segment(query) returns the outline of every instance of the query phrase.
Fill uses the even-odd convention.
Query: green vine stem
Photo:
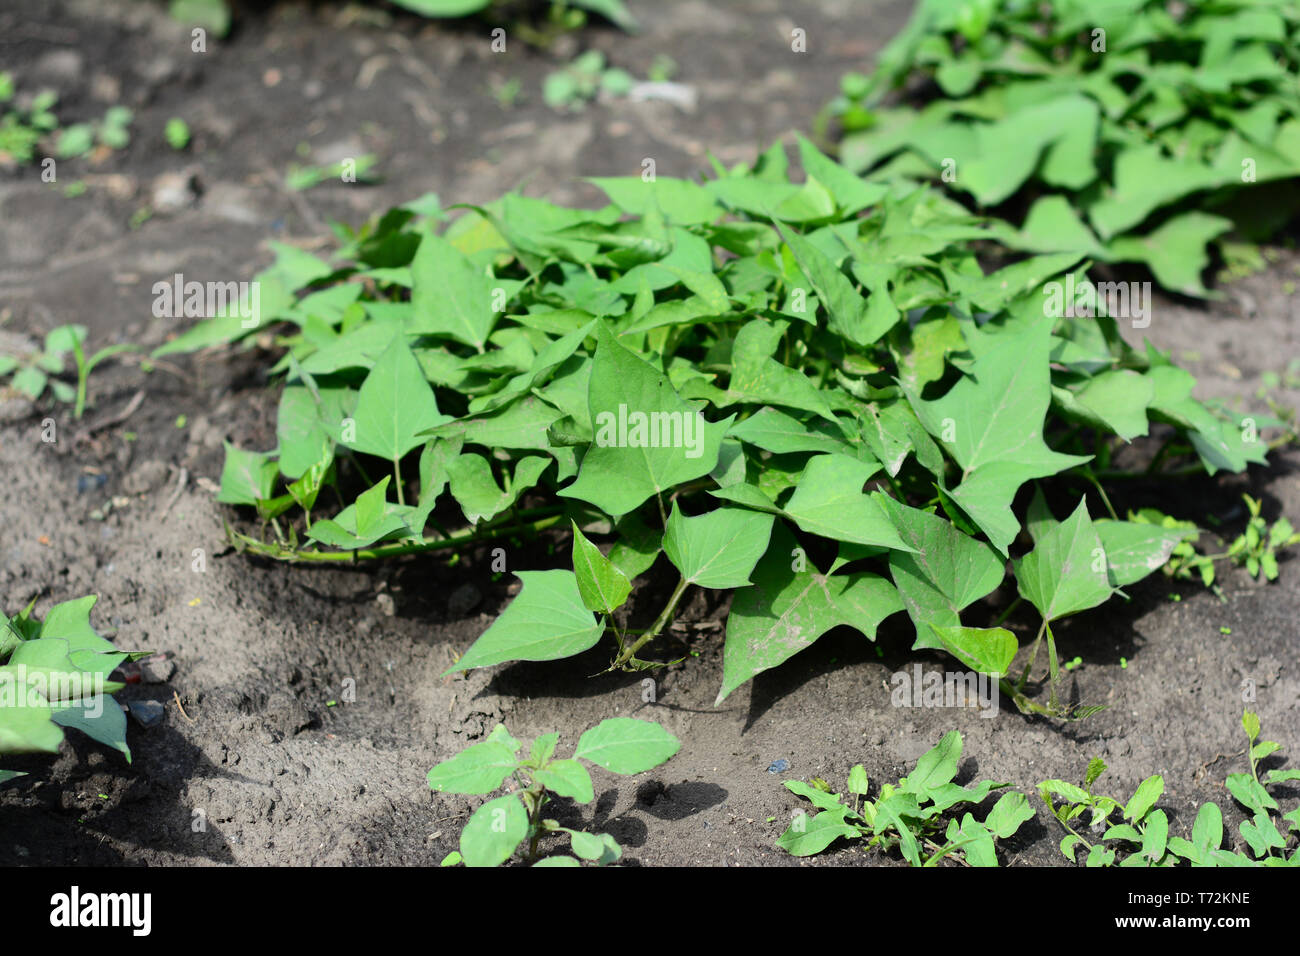
[[[564,518],[562,507],[536,509],[530,513],[550,512],[534,521],[468,532],[443,538],[425,538],[415,542],[403,542],[347,551],[302,550],[272,542],[265,542],[235,531],[227,523],[226,530],[228,539],[237,549],[251,554],[292,563],[332,563],[376,560],[448,549],[529,533],[536,533],[559,524]]]
[[[650,629],[629,646],[625,647],[615,660],[611,666],[611,670],[627,666],[634,661],[637,651],[657,636],[670,619],[688,585],[687,580],[683,577],[678,582],[667,603]]]

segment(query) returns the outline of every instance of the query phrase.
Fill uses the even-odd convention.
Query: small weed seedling
[[[1010,838],[1033,813],[1024,795],[1016,791],[1004,794],[981,823],[969,812],[949,818],[945,827],[941,816],[956,806],[981,803],[992,791],[1009,785],[984,779],[970,788],[953,783],[962,749],[962,736],[955,730],[947,733],[936,747],[920,757],[913,772],[895,785],[885,784],[875,801],[867,799],[868,781],[864,767],[857,765],[850,770],[846,788],[852,796],[851,805],[819,778],[809,783],[785,781],[786,788],[807,799],[821,811],[810,818],[801,813],[779,839],[777,845],[797,856],[809,856],[823,851],[837,838],[866,840],[866,846],[889,850],[897,847],[911,866],[934,866],[949,855],[973,866],[998,866],[994,840]]]
[[[38,144],[42,137],[57,128],[58,124],[53,108],[57,100],[57,92],[45,91],[34,96],[26,109],[9,109],[0,116],[0,167],[8,165],[23,165],[32,161],[35,157]],[[14,98],[15,86],[11,73],[0,71],[0,104],[7,104]]]
[[[130,654],[119,651],[90,626],[89,614],[98,597],[91,595],[53,606],[39,622],[31,615],[35,601],[14,617],[0,617],[0,755],[31,753],[57,753],[67,727],[79,730],[98,742],[122,752],[130,762],[124,712],[109,696],[125,686],[106,677],[124,661],[144,657],[147,653]],[[0,768],[0,784],[25,774]]]
[[[563,69],[549,74],[544,81],[543,98],[547,105],[557,109],[576,110],[602,92],[612,96],[625,96],[631,89],[635,82],[632,76],[623,69],[607,67],[604,54],[597,49],[582,54]]]
[[[580,859],[604,865],[617,861],[623,852],[612,836],[569,829],[540,814],[555,794],[585,805],[595,798],[593,782],[583,760],[623,776],[645,772],[669,760],[680,748],[680,741],[656,723],[632,718],[610,718],[583,733],[572,758],[558,759],[553,755],[560,735],[552,732],[534,740],[527,758],[518,758],[522,744],[499,723],[484,740],[432,768],[427,777],[434,791],[474,795],[489,794],[513,777],[521,789],[485,802],[470,817],[460,836],[460,849],[446,856],[441,865],[496,866],[506,862],[525,844],[524,861],[541,866],[578,866]],[[573,855],[554,855],[538,861],[539,841],[547,834],[567,833]]]
[[[83,325],[65,325],[53,329],[46,335],[42,350],[8,354],[0,352],[0,378],[11,374],[10,387],[34,401],[39,400],[48,388],[57,401],[74,403],[74,418],[79,420],[84,413],[87,399],[87,387],[90,374],[101,361],[118,354],[136,350],[135,346],[128,344],[108,346],[86,357],[83,345],[87,332]],[[69,354],[78,378],[75,387],[53,377],[65,371]]]
[[[1248,495],[1242,495],[1251,514],[1245,531],[1232,542],[1225,554],[1236,563],[1243,566],[1252,577],[1257,578],[1262,574],[1269,582],[1278,578],[1277,552],[1300,543],[1300,532],[1295,531],[1290,521],[1283,516],[1270,527],[1261,515],[1262,502]]]
[[[1223,551],[1202,553],[1196,550],[1193,543],[1202,532],[1194,523],[1175,519],[1150,507],[1129,515],[1130,521],[1186,531],[1187,537],[1173,548],[1164,572],[1174,579],[1192,579],[1197,577],[1224,601],[1222,590],[1217,583],[1216,561],[1229,560],[1257,579],[1261,576],[1270,581],[1278,579],[1278,554],[1300,543],[1300,535],[1287,517],[1281,517],[1270,526],[1261,513],[1263,503],[1248,494],[1242,495],[1250,516],[1246,528]]]
[[[134,115],[128,107],[113,106],[108,108],[103,119],[98,123],[76,123],[61,129],[55,152],[59,158],[73,158],[88,155],[97,144],[112,150],[122,150],[130,141],[129,127]]]
[[[1060,843],[1061,852],[1073,862],[1077,848],[1081,846],[1087,850],[1086,864],[1090,867],[1108,866],[1115,862],[1116,852],[1102,841],[1117,840],[1140,846],[1140,852],[1133,853],[1120,864],[1126,866],[1159,865],[1165,859],[1168,841],[1168,819],[1164,812],[1153,808],[1164,789],[1163,779],[1158,775],[1149,777],[1141,783],[1126,805],[1112,798],[1092,793],[1092,786],[1108,767],[1101,759],[1095,757],[1088,765],[1083,788],[1056,779],[1039,782],[1039,795],[1052,814],[1070,832]],[[1071,825],[1086,813],[1090,815],[1087,828],[1102,835],[1091,843]],[[1110,825],[1110,815],[1119,810],[1125,822]],[[1052,797],[1058,797],[1063,801],[1058,807]]]
[[[1061,852],[1074,863],[1079,846],[1087,850],[1087,867],[1112,866],[1118,858],[1120,866],[1173,866],[1181,860],[1196,866],[1300,866],[1300,806],[1285,815],[1266,787],[1300,779],[1300,770],[1269,770],[1261,781],[1258,762],[1282,749],[1275,741],[1259,741],[1260,725],[1257,714],[1245,710],[1241,721],[1249,741],[1250,773],[1229,774],[1225,786],[1240,805],[1252,813],[1252,820],[1240,822],[1239,830],[1251,853],[1223,848],[1223,811],[1211,801],[1199,807],[1190,840],[1169,835],[1168,818],[1155,804],[1165,789],[1162,777],[1155,775],[1143,780],[1127,804],[1093,793],[1092,787],[1107,767],[1098,757],[1089,763],[1083,788],[1058,780],[1042,781],[1038,793],[1052,814],[1070,833],[1060,841]],[[1085,813],[1089,815],[1087,828],[1095,833],[1091,841],[1076,829]],[[1288,824],[1289,836],[1283,836],[1272,816],[1277,815]],[[1112,824],[1111,817],[1118,810],[1122,821]]]
[[[340,162],[328,165],[305,165],[291,164],[285,178],[286,188],[295,191],[304,191],[329,180],[341,180],[345,176],[353,177],[356,182],[367,183],[377,182],[379,178],[376,168],[378,157],[373,154],[366,154],[356,158],[351,164]]]

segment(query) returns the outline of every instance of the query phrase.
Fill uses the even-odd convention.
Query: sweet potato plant
[[[980,208],[997,209],[1009,219],[995,226],[1001,242],[1011,248],[1039,252],[1079,251],[1097,262],[1144,263],[1163,287],[1188,295],[1207,296],[1201,275],[1210,260],[1207,245],[1217,243],[1225,258],[1252,257],[1248,244],[1273,234],[1300,210],[1300,95],[1294,79],[1300,62],[1300,7],[1291,0],[1218,0],[1212,3],[1167,3],[1162,0],[957,0],[923,0],[908,24],[881,53],[870,75],[849,75],[831,109],[843,132],[840,156],[846,166],[877,178],[934,179]]]
[[[1061,308],[1060,282],[1088,291],[1083,251],[1057,252],[985,268],[973,244],[996,236],[987,223],[931,187],[864,181],[801,140],[802,181],[791,177],[779,145],[750,167],[722,167],[705,183],[655,177],[593,179],[611,201],[601,209],[570,209],[513,193],[442,226],[445,215],[434,199],[391,210],[355,231],[339,227],[340,248],[327,260],[284,245],[260,280],[260,316],[218,315],[166,344],[161,354],[241,341],[283,347],[276,448],[228,449],[219,501],[257,509],[262,532],[230,534],[249,553],[295,561],[350,561],[456,548],[545,530],[572,531],[571,564],[519,572],[523,590],[452,669],[572,657],[608,638],[612,668],[660,667],[652,646],[691,589],[736,590],[726,628],[721,700],[758,673],[779,665],[840,624],[873,639],[884,618],[906,613],[918,648],[943,648],[983,672],[1005,675],[1019,644],[1011,631],[962,613],[1013,578],[1019,598],[1037,610],[1053,681],[1048,703],[1031,701],[1025,680],[1003,683],[1021,707],[1066,716],[1056,697],[1055,622],[1094,607],[1162,566],[1189,532],[1171,522],[1122,520],[1104,490],[1120,471],[1113,457],[1131,442],[1150,442],[1151,473],[1240,471],[1265,459],[1269,424],[1192,397],[1194,378],[1153,345],[1131,348],[1102,308]],[[654,622],[630,619],[624,605],[637,579],[666,562],[677,582]],[[1069,514],[1053,515],[1045,500],[1070,501]]]

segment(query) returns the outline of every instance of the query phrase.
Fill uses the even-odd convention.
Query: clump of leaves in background
[[[19,108],[6,109],[0,117],[0,165],[23,165],[31,162],[35,157],[38,145],[42,138],[57,128],[59,122],[52,110],[57,101],[57,94],[53,91],[44,91],[35,95],[25,109]],[[15,95],[15,86],[12,74],[0,71],[0,104],[12,103]]]
[[[1192,296],[1207,295],[1200,276],[1209,262],[1206,245],[1232,232],[1236,240],[1261,241],[1300,210],[1300,97],[1293,79],[1300,64],[1300,8],[1288,0],[1243,0],[1171,6],[1160,0],[1098,5],[1061,0],[923,0],[908,25],[882,52],[871,76],[851,75],[830,110],[843,122],[842,160],[848,168],[880,178],[938,178],[982,207],[1004,207],[1013,220],[996,230],[1005,246],[1035,252],[1080,252],[1099,262],[1143,262],[1163,287]],[[887,93],[904,85],[920,94],[895,107],[880,106]]]
[[[873,639],[882,620],[905,611],[916,631],[915,649],[941,648],[1002,678],[1018,644],[1012,632],[962,620],[968,609],[1002,585],[1010,561],[1021,596],[1040,611],[1053,681],[1048,713],[1069,714],[1057,697],[1053,621],[1091,608],[1161,567],[1186,533],[1117,518],[1101,490],[1114,455],[1159,427],[1180,440],[1161,459],[1182,469],[1238,472],[1264,459],[1268,444],[1238,416],[1190,396],[1195,379],[1152,346],[1130,348],[1107,315],[1065,316],[1045,306],[1047,284],[1067,277],[1086,288],[1079,252],[1031,257],[986,274],[973,249],[989,228],[945,196],[924,186],[865,182],[800,140],[804,180],[792,179],[782,147],[702,183],[659,177],[593,179],[612,199],[602,210],[567,209],[513,193],[463,215],[442,231],[437,201],[391,210],[357,230],[337,228],[342,247],[327,260],[283,245],[259,280],[260,317],[249,323],[234,311],[193,327],[155,354],[248,340],[279,324],[284,354],[272,371],[285,377],[273,451],[230,450],[219,500],[255,507],[275,537],[231,534],[242,549],[292,561],[338,561],[397,556],[576,526],[572,566],[521,573],[522,592],[452,669],[575,656],[612,634],[611,667],[663,667],[645,654],[692,588],[736,591],[726,629],[721,699],[843,624]],[[650,626],[629,619],[615,570],[632,586],[657,565],[678,581]],[[1078,503],[1063,523],[1030,500],[1036,481]],[[344,507],[319,515],[325,486],[338,490]],[[1030,710],[1023,677],[1014,699]]]
[[[59,158],[73,158],[87,155],[95,148],[96,142],[108,149],[119,150],[128,145],[130,138],[129,128],[134,113],[125,106],[113,106],[108,108],[102,121],[95,123],[76,123],[63,128],[60,132],[55,152]]]
[[[963,748],[960,732],[949,731],[936,747],[920,757],[913,772],[895,785],[884,784],[875,800],[867,799],[869,791],[866,772],[860,764],[851,769],[846,786],[852,800],[832,792],[824,780],[784,782],[788,790],[810,801],[820,811],[810,817],[801,812],[776,844],[795,856],[810,856],[824,851],[837,839],[865,841],[865,848],[878,847],[883,851],[898,849],[911,866],[934,866],[949,856],[973,866],[998,866],[994,840],[1010,838],[1034,814],[1023,794],[1014,791],[1003,795],[981,822],[970,812],[948,815],[954,808],[982,803],[992,791],[1009,785],[986,780],[966,788],[953,782]]]
[[[91,595],[52,606],[40,622],[31,615],[35,602],[16,615],[4,618],[0,631],[0,756],[29,753],[57,753],[66,728],[74,728],[129,757],[124,711],[110,696],[124,686],[106,678],[122,662],[147,655],[123,653],[94,631],[88,616],[98,597]],[[24,774],[16,771],[0,769],[0,784]]]
[[[563,827],[555,820],[542,818],[542,811],[557,795],[585,805],[595,800],[594,784],[584,761],[621,775],[635,775],[665,763],[680,749],[680,741],[656,723],[632,718],[610,718],[583,733],[571,758],[554,757],[560,734],[551,732],[534,740],[526,758],[520,758],[521,742],[510,735],[503,724],[497,724],[487,738],[432,768],[427,781],[434,791],[482,796],[498,789],[509,779],[516,781],[519,789],[481,804],[470,817],[460,836],[460,848],[442,861],[442,865],[497,866],[506,862],[523,847],[524,862],[542,866],[578,866],[581,859],[604,865],[620,860],[623,850],[609,834],[595,834]],[[549,834],[568,834],[572,856],[560,854],[537,860],[540,841]]]
[[[1250,853],[1223,848],[1223,811],[1210,801],[1199,808],[1189,840],[1169,834],[1169,823],[1164,811],[1154,808],[1164,789],[1163,779],[1157,775],[1144,780],[1127,803],[1093,793],[1093,784],[1107,770],[1104,762],[1096,758],[1089,763],[1083,788],[1058,779],[1040,782],[1039,795],[1055,818],[1070,832],[1060,843],[1061,852],[1074,863],[1079,847],[1087,850],[1087,867],[1110,866],[1118,860],[1120,866],[1174,866],[1180,859],[1196,866],[1292,866],[1300,864],[1300,806],[1285,815],[1266,787],[1300,779],[1300,770],[1269,770],[1261,782],[1258,763],[1282,748],[1274,741],[1259,741],[1260,725],[1257,714],[1245,710],[1241,722],[1249,741],[1250,774],[1230,774],[1226,781],[1227,790],[1253,817],[1240,823],[1239,831]],[[1287,837],[1279,831],[1274,815],[1289,824]],[[1122,822],[1111,823],[1111,815],[1119,811]],[[1080,833],[1081,829],[1093,831],[1091,839]]]
[[[557,109],[577,110],[600,93],[615,97],[624,96],[631,90],[635,82],[632,76],[624,70],[616,67],[607,67],[604,54],[598,50],[591,50],[580,55],[562,69],[548,74],[543,83],[543,98],[547,105]]]

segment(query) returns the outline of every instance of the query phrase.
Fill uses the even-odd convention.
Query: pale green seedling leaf
[[[472,867],[492,867],[500,865],[510,858],[529,832],[529,816],[518,795],[508,794],[486,802],[473,813],[460,834],[460,851],[465,865]]]
[[[623,775],[634,775],[656,767],[676,754],[681,746],[680,741],[657,723],[631,718],[609,718],[582,734],[573,758],[586,760],[612,772]]]

